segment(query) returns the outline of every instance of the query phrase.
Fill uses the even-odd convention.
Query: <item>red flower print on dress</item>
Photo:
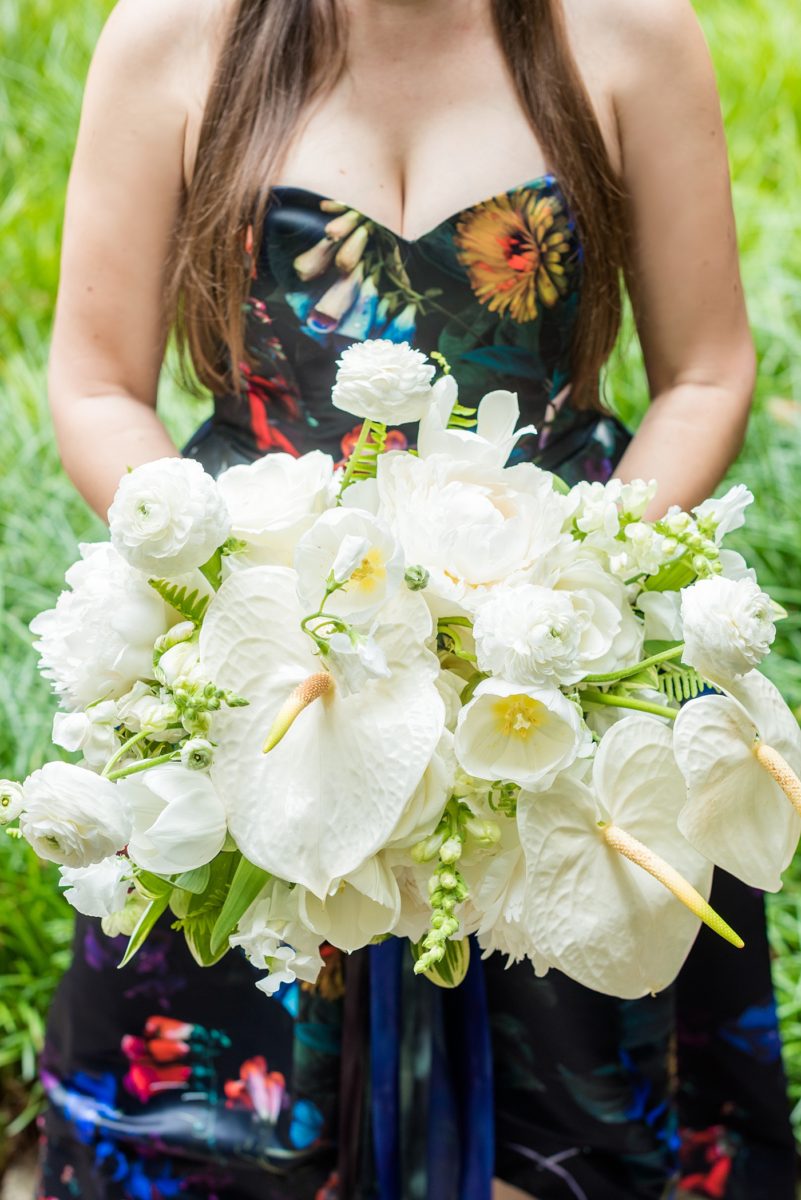
[[[361,422],[342,437],[340,444],[343,456],[337,466],[344,465],[355,447],[362,429]],[[386,436],[384,451],[395,450],[403,450],[408,448],[408,440],[400,429],[388,429]]]
[[[251,1109],[263,1120],[275,1125],[283,1106],[286,1093],[286,1083],[284,1075],[277,1071],[269,1072],[266,1060],[261,1055],[247,1060],[241,1065],[239,1079],[226,1081],[224,1088],[226,1098],[226,1106],[230,1108],[245,1107]]]
[[[160,1092],[182,1088],[188,1083],[193,1070],[188,1063],[180,1063],[190,1055],[190,1039],[195,1027],[191,1024],[157,1014],[148,1019],[145,1025],[144,1036],[124,1035],[121,1042],[121,1049],[131,1063],[122,1083],[128,1092],[144,1103]]]
[[[699,1131],[683,1131],[681,1156],[684,1161],[691,1160],[694,1166],[700,1162],[702,1168],[681,1176],[680,1191],[715,1200],[724,1200],[733,1163],[733,1154],[723,1127],[714,1126],[708,1129]]]
[[[240,368],[245,384],[245,392],[250,410],[250,424],[258,449],[262,451],[282,451],[299,458],[299,452],[292,442],[271,423],[268,413],[271,407],[277,407],[286,418],[298,420],[298,399],[292,387],[283,375],[278,374],[269,378],[254,374],[245,362],[240,362]]]

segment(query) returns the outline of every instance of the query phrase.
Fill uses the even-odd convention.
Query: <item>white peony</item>
[[[227,833],[224,805],[207,774],[169,763],[120,780],[118,786],[129,806],[133,827],[128,847],[130,856],[138,866],[150,871],[167,875],[191,870],[209,863],[221,850]]]
[[[481,682],[476,689],[473,698],[462,710],[458,719],[454,743],[457,759],[466,772],[484,780],[509,780],[535,791],[548,788],[560,772],[590,748],[590,736],[577,707],[555,688],[537,688],[491,678]]]
[[[33,772],[23,784],[25,810],[20,818],[20,830],[39,856],[68,867],[84,867],[102,860],[124,848],[131,833],[131,818],[124,798],[117,785],[87,769],[60,761],[54,761]]]
[[[115,548],[130,565],[155,576],[172,578],[202,566],[226,540],[230,531],[230,518],[216,482],[197,461],[185,458],[167,457],[138,466],[121,479],[108,513],[111,541]]]
[[[748,672],[765,658],[775,637],[772,600],[753,580],[713,577],[698,581],[682,591],[681,608],[685,642],[684,661],[714,682],[731,680]]]
[[[85,762],[92,768],[102,768],[119,746],[116,726],[120,723],[116,703],[112,701],[103,701],[89,708],[86,712],[56,713],[53,720],[52,739],[55,744],[71,752],[81,751]]]
[[[0,779],[0,826],[6,825],[19,817],[25,807],[25,800],[22,785],[12,780]]]
[[[423,353],[410,347],[408,342],[397,343],[387,339],[373,339],[348,346],[337,361],[338,370],[331,398],[334,407],[362,418],[390,425],[395,425],[419,420],[431,404],[433,395],[432,380],[436,370]]]
[[[336,490],[332,457],[316,450],[297,458],[287,453],[271,453],[251,464],[231,467],[218,476],[218,486],[231,515],[233,535],[249,544],[247,552],[226,560],[233,571],[242,565],[265,564],[291,565],[298,540],[313,523],[316,517],[334,503]]]
[[[323,513],[299,541],[295,554],[295,568],[298,574],[298,592],[301,605],[309,612],[316,612],[322,603],[329,575],[345,586],[330,595],[325,603],[325,611],[342,617],[353,623],[369,620],[402,584],[404,568],[403,554],[390,529],[370,513],[362,510],[342,507]]]
[[[125,906],[131,884],[132,870],[130,860],[123,855],[113,855],[89,866],[76,868],[62,867],[60,874],[65,897],[76,910],[86,916],[105,918],[121,912]]]
[[[458,400],[457,384],[452,375],[442,377],[435,386],[433,401],[421,420],[417,442],[418,453],[424,458],[436,453],[445,454],[452,458],[495,467],[503,467],[518,439],[525,434],[536,433],[534,425],[516,428],[519,417],[519,405],[516,393],[500,390],[488,393],[479,401],[475,430],[447,427],[454,406]]]
[[[153,678],[153,643],[169,629],[171,611],[140,573],[129,566],[109,543],[85,544],[80,545],[81,559],[70,567],[66,574],[66,581],[72,590],[61,592],[55,608],[39,614],[29,626],[37,638],[33,646],[41,654],[39,665],[44,676],[49,678],[65,706],[71,709],[86,708],[98,700],[119,697],[131,687],[135,680]]]
[[[569,594],[530,584],[496,588],[479,608],[473,626],[479,669],[524,684],[570,683],[579,680],[585,672],[577,662],[582,627],[587,621],[587,613],[575,611]]]

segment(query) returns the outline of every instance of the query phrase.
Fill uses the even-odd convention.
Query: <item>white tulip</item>
[[[245,554],[232,556],[234,568],[256,564],[291,565],[297,542],[319,515],[334,503],[336,491],[332,457],[319,451],[313,451],[298,458],[284,453],[270,453],[250,464],[234,466],[221,473],[217,483],[231,515],[233,535],[250,545]]]
[[[702,696],[684,705],[675,721],[674,752],[687,784],[688,798],[678,820],[682,832],[699,851],[750,886],[773,892],[781,888],[781,875],[793,857],[801,832],[801,820],[776,776],[775,763],[765,757],[765,747],[779,754],[793,773],[801,775],[801,731],[796,720],[773,684],[755,670],[729,685],[725,696]]]
[[[458,761],[469,774],[488,780],[509,780],[527,788],[539,790],[548,788],[557,776],[581,754],[590,751],[590,736],[577,707],[556,689],[525,686],[490,677],[476,687],[473,699],[460,712],[455,735],[455,750]]]
[[[750,579],[733,580],[716,576],[701,580],[682,590],[681,608],[685,642],[684,661],[714,682],[726,682],[751,670],[768,654],[775,635],[772,599]]]
[[[215,481],[195,459],[168,457],[138,466],[121,479],[108,513],[111,541],[115,548],[130,565],[151,575],[172,578],[202,566],[226,540],[230,531],[230,517]]]
[[[87,769],[60,761],[54,761],[33,772],[23,783],[24,811],[20,819],[20,830],[40,857],[68,867],[84,867],[101,861],[125,847],[131,833],[131,817],[123,796],[117,785]]]
[[[423,459],[433,454],[445,454],[453,459],[486,465],[497,468],[503,467],[518,439],[525,434],[536,433],[536,426],[530,425],[515,429],[520,414],[517,393],[501,390],[488,393],[479,401],[475,431],[447,427],[453,409],[458,400],[457,383],[451,374],[441,378],[435,386],[434,401],[421,419],[417,442],[418,452]]]
[[[84,915],[100,918],[108,918],[124,910],[131,885],[132,870],[130,860],[121,855],[114,855],[88,866],[79,868],[61,867],[60,881],[65,897],[76,910]]]
[[[56,713],[53,720],[52,741],[57,745],[72,752],[81,751],[85,761],[91,768],[102,768],[119,746],[119,739],[115,727],[120,724],[116,702],[104,701],[90,707],[86,712]]]
[[[109,543],[85,544],[80,545],[81,559],[69,568],[65,577],[72,590],[62,592],[54,609],[39,614],[30,624],[30,629],[38,637],[33,646],[41,655],[39,666],[69,709],[87,708],[98,700],[119,697],[138,679],[153,678],[153,644],[170,626],[170,610],[141,574],[128,565]]]
[[[337,374],[331,397],[333,406],[356,416],[389,425],[396,425],[419,420],[432,402],[432,380],[436,370],[423,353],[410,347],[408,342],[396,343],[388,339],[370,339],[347,347],[337,361]]]
[[[129,806],[133,827],[128,847],[129,855],[137,865],[148,871],[166,875],[188,871],[209,863],[222,849],[227,830],[224,805],[207,774],[170,763],[121,779],[117,785]]]
[[[693,849],[677,829],[676,820],[685,798],[684,782],[673,757],[670,731],[660,722],[637,716],[620,721],[604,736],[595,759],[592,788],[565,772],[546,793],[520,793],[516,817],[527,864],[527,879],[521,919],[533,944],[548,962],[580,983],[601,993],[631,999],[662,990],[674,980],[698,933],[700,917],[685,907],[667,887],[620,851],[627,843],[644,863],[650,850],[681,873],[690,886],[666,875],[684,898],[711,920],[714,916],[704,903],[711,887],[712,864]]]
[[[0,826],[6,825],[20,816],[25,806],[25,800],[22,785],[17,782],[6,779],[0,779]]]
[[[352,623],[369,621],[387,600],[402,584],[404,568],[403,556],[399,546],[388,527],[369,512],[351,508],[338,508],[322,514],[298,543],[295,558],[300,604],[309,612],[317,612],[323,600],[329,575],[344,586],[330,595],[325,602],[325,611],[342,617]]]
[[[375,937],[391,932],[399,918],[401,901],[397,880],[384,861],[381,854],[370,859],[348,877],[335,884],[327,897],[321,900],[305,889],[300,889],[299,904],[299,919],[322,941],[326,941],[347,952],[352,952],[370,943]]]

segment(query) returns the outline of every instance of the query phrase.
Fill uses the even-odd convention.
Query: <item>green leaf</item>
[[[201,624],[209,603],[209,597],[196,588],[189,592],[188,585],[180,586],[165,579],[149,578],[148,583],[162,598],[186,620],[191,621],[197,626]]]
[[[129,940],[124,956],[118,965],[118,969],[124,967],[134,956],[144,943],[160,917],[167,908],[169,897],[169,891],[158,898],[152,900],[144,911]]]
[[[211,875],[210,864],[199,867],[176,876],[172,880],[174,887],[201,896],[207,889]]]
[[[222,556],[223,548],[219,547],[214,553],[208,561],[199,568],[201,572],[215,590],[219,590],[221,584],[222,568]]]
[[[212,949],[211,937],[215,922],[215,914],[205,913],[193,918],[190,916],[177,923],[184,934],[187,945],[196,962],[203,967],[211,966],[222,959],[229,949],[227,944],[216,950]]]
[[[445,944],[445,956],[440,962],[424,971],[420,972],[424,977],[437,986],[449,989],[457,987],[464,979],[468,970],[470,954],[470,945],[468,937],[457,940],[448,940]],[[413,958],[416,963],[424,951],[422,943],[410,943]]]
[[[215,952],[228,944],[228,939],[247,909],[256,899],[270,877],[268,872],[241,857],[232,881],[221,912],[217,918],[211,937],[211,951]]]
[[[168,880],[148,871],[137,870],[135,876],[135,882],[137,889],[146,899],[155,900],[169,895],[172,885]]]

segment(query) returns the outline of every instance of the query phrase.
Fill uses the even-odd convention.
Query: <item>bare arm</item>
[[[156,414],[156,395],[167,335],[162,302],[164,265],[183,184],[184,139],[191,80],[185,71],[199,14],[181,0],[120,0],[101,33],[88,74],[75,152],[67,190],[59,285],[48,370],[48,392],[62,461],[73,482],[91,506],[104,518],[120,477],[127,467],[178,452]]]
[[[672,502],[688,508],[712,492],[739,451],[746,428],[754,384],[755,360],[741,284],[725,140],[715,79],[706,44],[688,0],[633,0],[636,15],[622,24],[618,40],[623,49],[615,98],[626,186],[629,193],[633,256],[629,287],[646,365],[652,403],[617,472],[622,479],[657,477],[660,489],[649,516],[659,515]]]

